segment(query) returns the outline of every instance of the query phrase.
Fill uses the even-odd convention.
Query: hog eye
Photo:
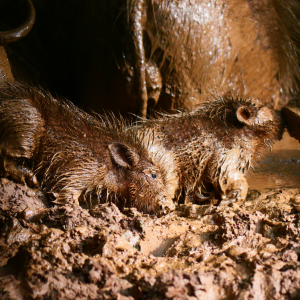
[[[157,178],[157,175],[154,173],[152,173],[151,176],[154,180],[155,179]]]

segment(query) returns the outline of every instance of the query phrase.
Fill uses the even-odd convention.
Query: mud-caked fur
[[[194,112],[184,112],[173,115],[161,114],[159,118],[148,120],[140,120],[134,130],[142,136],[145,143],[150,142],[150,153],[164,152],[164,168],[169,171],[168,177],[173,179],[167,187],[168,192],[176,198],[182,196],[191,201],[202,201],[212,197],[222,199],[222,203],[229,201],[243,201],[246,197],[248,186],[245,176],[248,169],[252,167],[266,149],[271,147],[274,141],[281,138],[283,130],[280,114],[264,106],[257,99],[244,99],[229,97],[214,97]]]
[[[160,165],[154,165],[148,153],[148,149],[144,146],[133,132],[126,132],[124,121],[119,121],[111,115],[107,116],[90,115],[84,112],[67,100],[56,100],[51,95],[36,89],[8,83],[0,91],[0,136],[1,158],[1,171],[3,175],[28,184],[32,186],[39,184],[45,192],[54,196],[57,203],[73,202],[77,204],[79,200],[92,201],[115,201],[121,208],[133,206],[145,213],[159,213],[160,208],[173,207],[173,203],[167,196],[165,188],[165,175],[160,169]],[[159,154],[155,159],[159,161]]]

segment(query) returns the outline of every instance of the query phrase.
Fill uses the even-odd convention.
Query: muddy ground
[[[272,147],[272,151],[267,152],[265,156],[255,166],[254,171],[251,171],[246,175],[250,188],[259,190],[284,187],[293,188],[300,188],[300,145],[299,141],[289,136],[288,132],[285,132],[282,140],[275,143],[274,147]]]
[[[180,205],[175,212],[160,218],[141,214],[134,209],[122,212],[113,204],[99,205],[89,210],[78,206],[53,206],[43,194],[6,179],[0,180],[0,299],[210,299],[300,299],[300,189],[292,188],[283,188],[261,191],[251,190],[245,203],[241,206],[223,207],[208,205]]]

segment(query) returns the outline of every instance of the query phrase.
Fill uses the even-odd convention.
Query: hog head
[[[158,213],[166,210],[174,210],[174,205],[172,200],[168,199],[164,183],[163,176],[159,169],[150,162],[149,159],[145,158],[139,154],[136,150],[123,143],[116,142],[109,144],[108,147],[114,167],[114,175],[109,177],[111,189],[116,191],[123,196],[125,201],[124,206],[133,206],[146,213]]]

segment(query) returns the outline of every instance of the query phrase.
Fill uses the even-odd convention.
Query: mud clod
[[[296,207],[300,193],[299,189],[281,189],[258,192],[251,191],[244,204],[237,207],[220,207],[209,205],[181,205],[172,213],[159,218],[139,213],[133,208],[121,213],[116,205],[108,203],[98,205],[89,210],[76,205],[51,206],[42,195],[28,188],[5,179],[0,180],[0,293],[1,299],[190,299],[297,299],[300,295],[300,215]]]

